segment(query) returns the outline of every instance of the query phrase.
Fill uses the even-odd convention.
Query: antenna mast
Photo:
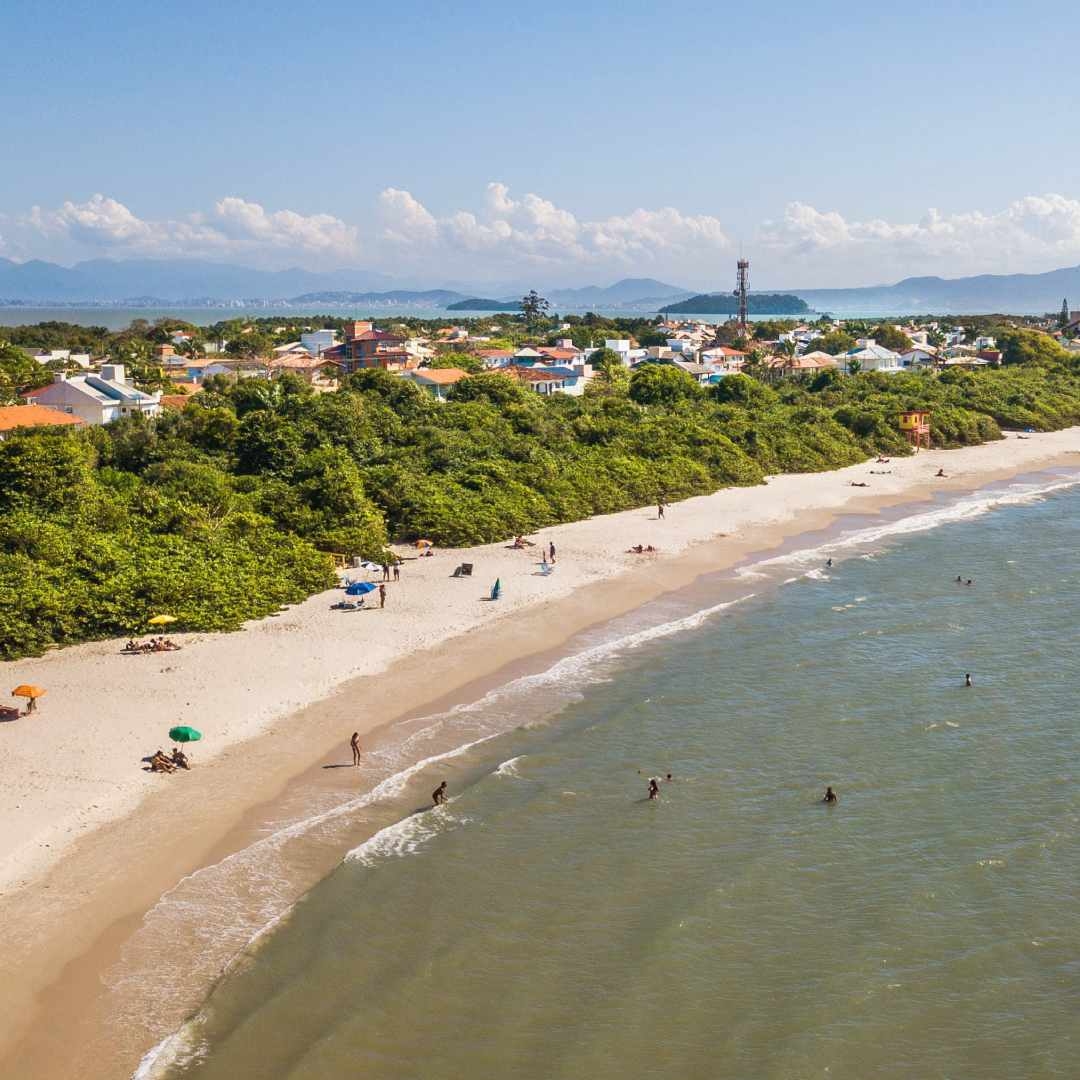
[[[738,325],[745,330],[748,323],[748,298],[749,260],[741,257],[737,263],[737,286],[733,294],[738,300]]]

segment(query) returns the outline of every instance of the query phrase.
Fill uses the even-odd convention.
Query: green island
[[[738,310],[738,299],[730,293],[712,293],[698,295],[666,305],[658,310],[664,314],[736,314]],[[748,309],[751,314],[768,315],[796,315],[808,313],[812,310],[802,299],[794,295],[758,293],[751,292],[748,296]]]
[[[381,558],[389,542],[425,537],[444,547],[490,542],[595,515],[762,482],[768,473],[821,471],[910,450],[898,426],[901,410],[930,409],[934,446],[953,447],[1001,438],[1001,427],[1052,430],[1080,423],[1080,361],[1046,334],[1021,326],[994,326],[1003,365],[970,370],[776,376],[754,365],[705,387],[678,366],[654,363],[630,371],[606,350],[592,358],[598,373],[581,396],[542,395],[461,351],[440,353],[432,366],[470,369],[441,402],[398,375],[374,368],[344,376],[331,392],[318,392],[294,373],[270,379],[211,375],[183,408],[92,427],[13,429],[0,442],[0,656],[14,659],[52,646],[135,633],[152,611],[169,611],[181,630],[230,630],[335,584],[331,553]],[[149,351],[179,324],[164,320],[115,332],[58,323],[0,330],[0,399],[6,404],[53,377],[17,343],[89,348],[122,361],[143,387],[166,384]],[[663,330],[650,321],[571,317],[561,328],[537,314],[531,327],[520,317],[500,316],[503,336],[485,347],[626,336],[663,341]],[[298,332],[283,319],[251,320],[234,353],[260,348]],[[190,329],[205,341],[222,332],[222,326]],[[411,321],[431,334],[449,321]]]
[[[446,311],[465,311],[517,312],[521,310],[521,301],[510,302],[480,298],[470,298],[447,305]]]

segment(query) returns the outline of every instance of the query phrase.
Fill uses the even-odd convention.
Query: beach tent
[[[346,587],[346,595],[353,596],[362,596],[368,594],[376,589],[376,585],[370,582],[350,582]]]

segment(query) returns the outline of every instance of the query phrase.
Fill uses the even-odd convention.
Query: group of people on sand
[[[627,553],[638,554],[651,553],[655,553],[659,550],[651,544],[645,546],[638,544],[627,549]]]
[[[175,747],[170,755],[166,755],[160,748],[149,758],[149,771],[159,773],[173,773],[179,768],[186,770],[190,769],[189,761],[184,753],[179,747]]]
[[[123,651],[129,653],[145,654],[180,650],[181,646],[167,638],[162,637],[158,638],[152,638],[142,644],[130,639],[126,644]]]

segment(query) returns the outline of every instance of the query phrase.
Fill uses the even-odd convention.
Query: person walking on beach
[[[389,581],[391,576],[389,563],[385,562],[382,565],[383,577],[383,581]]]
[[[549,543],[549,562],[553,565],[556,561],[556,548],[553,541]]]
[[[828,804],[834,804],[838,802],[838,797],[831,786],[827,786],[826,792],[822,800],[823,803]]]
[[[662,501],[657,504],[658,520],[663,520],[665,517],[665,505]]]
[[[400,581],[401,572],[400,567],[400,562],[395,561],[393,565],[393,579],[395,582]]]
[[[437,806],[447,803],[447,797],[446,793],[448,785],[447,781],[443,780],[439,786],[435,790],[432,794],[433,804]]]
[[[353,766],[357,768],[360,764],[361,756],[359,741],[359,733],[354,731],[351,737],[350,742],[353,760]]]
[[[379,594],[379,603],[380,609],[385,608],[386,597],[387,591],[384,584],[380,583],[378,590]]]

